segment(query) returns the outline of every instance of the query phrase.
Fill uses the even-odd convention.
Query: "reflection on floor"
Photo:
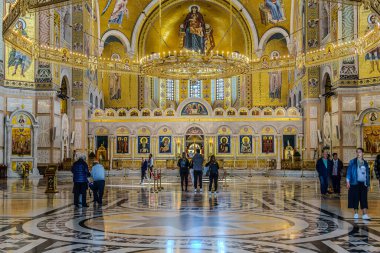
[[[378,183],[374,181],[370,194],[370,215],[373,219],[368,222],[353,220],[351,211],[347,209],[347,193],[344,189],[341,198],[331,198],[320,201],[317,179],[248,177],[236,176],[226,183],[221,183],[219,194],[181,192],[177,177],[173,176],[165,179],[164,190],[158,193],[152,193],[148,183],[140,187],[138,177],[121,178],[117,177],[107,179],[104,207],[98,209],[94,207],[75,209],[72,203],[72,184],[69,178],[59,180],[59,193],[50,196],[44,193],[46,184],[45,180],[14,180],[2,181],[0,187],[1,202],[0,217],[0,252],[7,252],[198,252],[380,252],[380,204]]]

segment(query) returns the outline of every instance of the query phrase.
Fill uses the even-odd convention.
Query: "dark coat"
[[[380,159],[376,159],[374,163],[374,169],[377,179],[380,180]]]
[[[215,161],[216,162],[211,162],[211,161],[207,163],[206,166],[207,167],[209,167],[209,170],[210,174],[218,174],[219,166],[217,162]]]
[[[333,167],[333,163],[329,158],[327,161],[327,169],[325,166],[323,160],[323,158],[319,158],[316,165],[316,169],[319,175],[319,176],[326,177],[330,176],[332,172]]]
[[[73,178],[73,182],[76,183],[81,183],[88,182],[87,176],[88,178],[90,175],[87,163],[82,159],[80,159],[74,163],[72,167]]]
[[[187,173],[189,172],[190,164],[189,160],[186,158],[180,158],[178,161],[177,165],[180,169],[180,172],[183,173]]]
[[[145,160],[142,162],[141,169],[144,173],[148,168],[148,162],[149,161]]]

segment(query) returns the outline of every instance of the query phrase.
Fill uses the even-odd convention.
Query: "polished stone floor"
[[[220,182],[220,190],[218,194],[186,192],[182,193],[176,176],[165,177],[163,181],[163,190],[158,193],[151,192],[149,183],[141,186],[137,177],[112,177],[107,179],[104,207],[100,208],[89,207],[76,209],[72,204],[72,186],[70,178],[59,179],[58,185],[59,193],[51,195],[44,194],[46,183],[45,179],[9,180],[2,180],[0,186],[0,252],[114,252],[297,252],[380,252],[380,203],[378,182],[374,180],[369,196],[371,222],[354,221],[352,211],[347,209],[347,192],[344,188],[341,198],[328,198],[321,201],[317,179],[307,178],[259,177],[235,176],[225,183]]]

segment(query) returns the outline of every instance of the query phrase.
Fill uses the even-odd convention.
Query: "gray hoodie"
[[[203,170],[203,165],[204,159],[202,155],[198,153],[196,153],[192,159],[193,167],[194,170],[196,171]]]

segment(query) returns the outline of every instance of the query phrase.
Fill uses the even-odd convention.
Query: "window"
[[[216,100],[224,100],[224,79],[217,79],[216,82]]]
[[[174,101],[174,96],[175,92],[174,85],[174,80],[166,80],[166,100]]]
[[[189,93],[189,97],[192,98],[201,98],[201,82],[200,80],[196,80],[194,81],[190,81]]]

